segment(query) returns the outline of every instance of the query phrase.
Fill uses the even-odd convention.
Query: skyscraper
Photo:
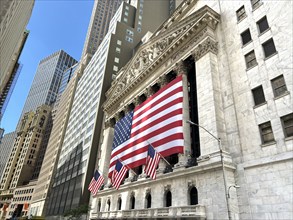
[[[104,38],[93,57],[85,69],[83,74],[78,83],[61,151],[54,180],[53,187],[50,194],[50,201],[47,210],[46,219],[51,216],[63,214],[67,210],[88,202],[89,198],[89,192],[87,188],[89,182],[92,177],[98,148],[97,144],[102,130],[101,125],[104,117],[101,108],[105,96],[105,92],[118,71],[132,56],[134,48],[140,43],[141,39],[147,31],[154,31],[169,15],[169,7],[163,7],[169,2],[162,1],[161,6],[156,8],[148,7],[152,2],[137,1],[136,7],[123,2],[111,20],[108,33]],[[148,20],[159,18],[156,23]],[[155,17],[151,11],[157,13]],[[146,11],[142,10],[145,5]],[[137,8],[141,8],[140,12]]]
[[[16,73],[19,73],[18,68],[18,60],[29,33],[26,29],[27,24],[31,16],[32,11],[34,4],[34,0],[21,1],[15,0],[2,0],[0,4],[0,58],[0,122],[1,120],[1,116],[4,112],[2,109],[8,94],[9,94],[11,89],[13,90],[12,83],[17,75]]]
[[[4,170],[6,163],[8,160],[10,153],[12,149],[14,139],[16,136],[16,132],[13,132],[5,134],[1,141],[0,148],[0,153],[1,151],[0,158],[0,180],[2,175],[2,174]]]
[[[27,112],[34,110],[39,106],[43,104],[50,105],[55,102],[64,70],[65,70],[78,62],[65,52],[62,49],[41,60],[39,64],[33,81],[28,95],[22,111],[21,117]],[[18,127],[18,129],[20,125],[20,121]]]
[[[98,47],[102,41],[105,35],[107,34],[110,21],[120,5],[123,0],[112,0],[110,1],[106,0],[95,0],[94,4],[91,17],[83,50],[82,55],[82,59],[87,59],[83,61],[86,65],[87,64],[96,51]]]

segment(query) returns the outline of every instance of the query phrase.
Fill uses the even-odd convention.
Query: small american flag
[[[114,171],[112,175],[111,182],[112,180],[112,185],[118,190],[128,170],[128,168],[124,165],[123,165],[119,159],[118,159],[116,163],[116,165]]]
[[[157,153],[155,149],[150,145],[149,144],[147,156],[146,160],[145,173],[153,179],[156,179],[156,169],[157,167],[161,157],[160,157],[159,153]]]
[[[177,153],[183,153],[184,146],[183,127],[183,87],[182,76],[179,76],[172,81],[142,103],[134,108],[135,109],[127,114],[116,123],[114,131],[114,139],[113,143],[108,177],[111,179],[115,168],[116,162],[118,158],[130,169],[137,167],[141,165],[145,164],[149,145],[148,141],[150,141],[160,155],[165,157]]]
[[[89,185],[88,190],[94,195],[96,195],[98,191],[104,182],[104,177],[96,170],[94,174],[94,176],[91,181]]]

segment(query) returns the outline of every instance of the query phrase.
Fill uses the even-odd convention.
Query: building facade
[[[44,216],[49,199],[51,194],[50,191],[53,184],[53,179],[56,172],[57,164],[66,129],[68,122],[69,115],[73,100],[79,76],[75,73],[63,92],[57,99],[52,111],[53,119],[54,123],[52,129],[46,152],[43,159],[43,163],[41,168],[40,173],[32,198],[30,209],[30,213],[34,216]]]
[[[112,18],[116,12],[120,5],[123,0],[114,0],[110,1],[104,0],[98,0],[94,2],[94,4],[90,21],[84,46],[82,54],[81,62],[85,63],[86,66],[98,48],[103,39],[108,32],[109,25]]]
[[[98,49],[89,63],[86,67],[78,83],[63,142],[58,163],[46,216],[48,218],[62,214],[67,210],[71,209],[88,202],[89,198],[89,192],[87,188],[95,166],[95,161],[97,153],[97,146],[100,136],[100,132],[103,119],[103,115],[101,108],[104,98],[104,94],[119,69],[132,57],[133,51],[148,30],[154,31],[159,25],[154,22],[147,27],[142,22],[140,25],[141,29],[137,30],[138,24],[141,19],[138,15],[139,11],[137,8],[142,7],[143,3],[138,1],[136,7],[124,2],[117,11],[111,20],[108,33],[104,38]],[[170,10],[162,6],[155,9],[158,13]],[[144,19],[148,20],[147,15],[152,15],[146,9]],[[166,17],[158,19],[163,22],[170,14],[166,13]],[[155,15],[153,19],[157,18]]]
[[[8,162],[7,162],[1,179],[0,188],[0,201],[2,205],[8,205],[8,209],[1,211],[1,218],[5,217],[9,218],[13,216],[14,208],[14,201],[13,196],[14,192],[17,188],[28,184],[33,179],[39,155],[48,121],[50,120],[51,111],[51,107],[47,105],[39,106],[35,112],[31,111],[25,114],[21,121],[21,126],[19,131],[18,131],[13,143],[13,147],[9,156]],[[17,212],[20,217],[21,210]]]
[[[22,111],[21,118],[27,112],[36,110],[36,108],[44,104],[50,105],[55,102],[57,97],[60,84],[64,71],[76,63],[78,62],[65,52],[61,50],[54,53],[40,61],[28,95]],[[19,121],[17,128],[21,127]]]
[[[71,79],[72,78],[73,78],[75,71],[76,71],[79,64],[80,63],[77,63],[75,64],[64,71],[60,84],[58,92],[59,95],[61,95],[66,88],[68,84]]]
[[[0,111],[2,114],[2,108],[10,89],[14,90],[10,85],[14,78],[15,74],[18,64],[18,60],[28,35],[28,31],[26,31],[26,27],[29,20],[31,16],[34,4],[34,0],[29,0],[23,1],[13,0],[11,1],[5,0],[1,1],[0,18],[0,58],[1,56],[0,63]]]
[[[145,101],[154,100],[162,89],[179,79],[183,86],[183,99],[182,122],[184,142],[184,153],[174,154],[165,158],[171,166],[161,159],[158,167],[156,180],[152,180],[143,173],[143,169],[137,171],[137,177],[131,172],[117,191],[107,179],[104,186],[90,201],[91,213],[90,219],[161,219],[292,219],[292,149],[293,127],[292,93],[293,89],[292,68],[292,39],[292,3],[260,0],[227,2],[223,1],[185,0],[149,39],[146,43],[140,46],[134,56],[118,73],[106,94],[107,98],[103,106],[105,113],[105,119],[99,144],[100,148],[97,161],[97,167],[106,179],[109,169],[114,133],[113,125],[132,109]],[[161,108],[164,102],[156,104]],[[132,161],[124,160],[126,165]],[[160,146],[154,145],[160,151]],[[143,144],[148,145],[147,140]]]
[[[11,152],[13,144],[13,142],[16,136],[16,132],[10,132],[12,133],[5,134],[1,140],[0,147],[0,153],[1,151],[0,160],[0,179],[1,177],[5,167],[6,163],[7,162]]]

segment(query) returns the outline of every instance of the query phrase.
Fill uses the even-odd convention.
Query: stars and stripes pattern
[[[161,157],[160,157],[159,153],[157,153],[155,149],[150,145],[149,144],[147,156],[146,160],[145,173],[153,179],[156,179],[156,169],[157,167]]]
[[[123,181],[126,174],[129,169],[128,170],[127,166],[123,165],[121,161],[118,159],[116,163],[116,165],[111,179],[112,183],[113,186],[118,190],[120,186],[122,181]]]
[[[101,187],[104,182],[105,179],[104,178],[96,169],[93,177],[89,185],[88,190],[94,195],[96,195],[98,191]]]
[[[111,178],[118,158],[131,169],[139,166],[145,164],[149,145],[148,141],[153,145],[160,154],[164,157],[177,153],[183,153],[184,140],[183,135],[183,91],[182,76],[179,76],[162,88],[156,93],[141,104],[116,123],[114,130],[114,141],[112,147],[111,157],[109,171],[109,178]]]

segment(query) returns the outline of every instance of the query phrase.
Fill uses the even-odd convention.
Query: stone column
[[[105,177],[108,175],[109,170],[109,166],[111,157],[111,153],[114,136],[114,123],[113,123],[109,120],[105,122],[105,128],[103,132],[103,137],[104,135],[103,141],[101,145],[101,149],[99,153],[100,156],[99,161],[99,169]],[[109,180],[105,182],[105,185],[109,187],[109,184],[112,182]]]
[[[224,124],[224,117],[222,103],[222,99],[220,91],[220,78],[218,70],[217,55],[217,44],[214,40],[210,38],[206,38],[206,40],[197,46],[193,52],[193,56],[195,61],[196,66],[196,70],[198,102],[198,109],[199,125],[206,129],[215,136],[219,138],[223,141],[225,139]],[[201,152],[202,156],[212,154],[219,151],[219,146],[218,141],[214,138],[207,132],[200,128],[199,130],[200,134]]]
[[[173,70],[176,74],[178,77],[178,75],[182,75],[183,87],[183,122],[184,142],[184,150],[183,154],[179,154],[178,157],[178,162],[179,163],[175,164],[175,169],[180,167],[183,168],[187,163],[188,159],[192,158],[191,157],[191,144],[190,129],[190,125],[185,122],[190,119],[189,112],[189,102],[188,85],[188,81],[187,77],[188,71],[188,67],[186,63],[182,61],[181,61],[177,63],[176,64]]]

